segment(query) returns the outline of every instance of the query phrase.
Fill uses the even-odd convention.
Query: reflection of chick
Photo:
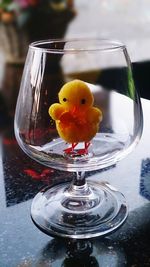
[[[99,124],[102,118],[102,112],[97,108],[93,107],[94,98],[89,88],[83,81],[79,80],[73,80],[73,81],[66,83],[61,89],[59,93],[59,100],[60,104],[56,103],[50,106],[49,113],[52,119],[56,121],[56,126],[58,133],[62,139],[69,143],[72,143],[72,147],[65,150],[66,154],[72,152],[75,146],[80,142],[85,142],[85,147],[84,152],[87,153],[87,150],[90,144],[90,140],[95,136],[98,130]]]

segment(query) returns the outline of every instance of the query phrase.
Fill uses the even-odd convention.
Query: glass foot
[[[114,188],[107,183],[99,183],[96,181],[88,181],[88,184],[78,186],[70,185],[70,183],[64,183],[47,188],[38,193],[33,200],[31,208],[31,217],[36,226],[45,233],[52,236],[58,236],[67,238],[82,239],[103,236],[112,232],[122,225],[127,217],[127,205],[124,196]]]

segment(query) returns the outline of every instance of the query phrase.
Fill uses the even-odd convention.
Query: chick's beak
[[[73,107],[72,105],[72,113],[74,113],[78,112],[78,107],[74,105]]]

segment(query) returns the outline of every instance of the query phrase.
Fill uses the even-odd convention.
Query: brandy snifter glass
[[[29,47],[16,108],[15,121],[15,133],[17,141],[24,152],[33,159],[46,166],[60,170],[72,172],[72,182],[59,183],[44,189],[34,197],[31,208],[31,217],[38,228],[48,235],[79,239],[89,238],[106,235],[120,227],[127,217],[128,210],[126,201],[123,195],[109,184],[101,181],[99,172],[97,181],[88,178],[85,172],[98,170],[115,164],[130,153],[139,141],[141,136],[143,125],[143,120],[140,100],[135,87],[130,60],[125,45],[117,41],[97,39],[78,39],[74,40],[48,40],[32,43]]]

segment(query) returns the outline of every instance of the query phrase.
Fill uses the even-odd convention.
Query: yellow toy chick
[[[101,110],[93,106],[94,99],[92,94],[89,88],[83,81],[79,80],[73,80],[73,81],[66,83],[60,90],[58,95],[59,99],[59,103],[52,104],[49,108],[49,114],[52,119],[56,121],[56,126],[59,136],[67,142],[73,145],[69,148],[65,149],[65,153],[72,153],[79,142],[85,142],[85,148],[81,150],[81,154],[87,154],[89,145],[90,145],[90,141],[96,134],[98,130],[99,124],[102,119],[102,114]]]

